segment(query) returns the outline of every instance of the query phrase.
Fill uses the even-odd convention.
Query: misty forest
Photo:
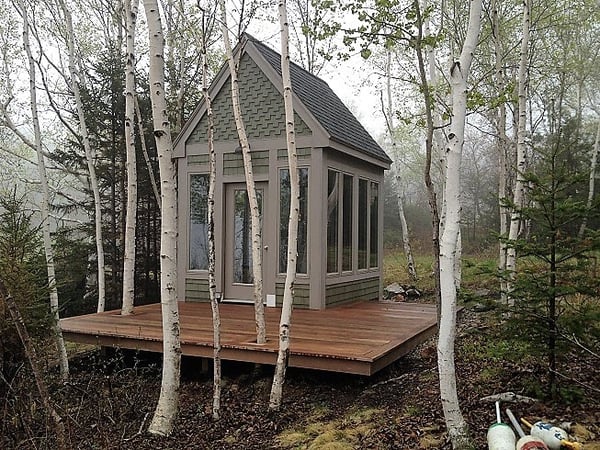
[[[0,3],[0,449],[130,448],[267,449],[600,449],[600,8],[597,0],[2,0]],[[384,323],[342,312],[358,304],[389,311],[430,311],[434,319],[426,333],[411,333],[403,351],[393,349],[364,373],[343,358],[333,366],[311,365],[302,345],[315,345],[314,361],[336,354],[335,335],[348,347],[390,345]],[[246,311],[251,331],[244,346],[232,345],[230,311]],[[204,344],[189,344],[190,309],[202,302],[207,339]],[[108,327],[140,322],[131,338],[91,326],[93,317],[107,317]],[[154,331],[148,338],[142,311],[154,304]],[[86,314],[87,331],[74,332],[67,321]],[[391,328],[408,330],[410,315],[398,314]],[[277,127],[277,147],[263,147],[272,127]],[[343,317],[319,329],[318,321],[304,317]],[[545,434],[544,423],[561,428],[559,438]]]

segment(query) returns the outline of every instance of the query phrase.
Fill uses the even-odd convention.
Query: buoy
[[[548,446],[538,438],[536,438],[530,435],[527,435],[522,437],[517,441],[516,446],[516,450],[548,450]]]
[[[538,438],[529,435],[525,435],[525,433],[519,424],[516,418],[510,409],[506,408],[506,413],[510,420],[510,421],[520,437],[516,444],[516,450],[549,450],[546,444]]]
[[[515,445],[516,437],[511,427],[501,421],[500,410],[500,403],[496,401],[496,422],[489,427],[487,434],[488,450],[515,450]]]
[[[532,425],[524,419],[520,419],[524,424],[531,429],[531,435],[540,439],[547,445],[550,450],[559,450],[563,447],[574,449],[581,448],[581,444],[574,442],[570,442],[568,439],[568,435],[564,430],[549,423],[538,421]]]
[[[511,427],[504,423],[494,423],[488,428],[487,439],[489,450],[515,450],[515,443],[516,437]]]

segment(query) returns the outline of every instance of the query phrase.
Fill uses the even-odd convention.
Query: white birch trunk
[[[396,163],[396,174],[397,200],[399,217],[401,224],[403,249],[407,262],[407,269],[411,280],[416,281],[417,277],[416,268],[410,244],[410,238],[408,232],[408,227],[403,204],[404,202],[404,191],[402,187],[399,160]],[[391,51],[387,51],[386,78],[387,112],[384,111],[389,134],[392,142],[392,147],[397,150],[396,144],[396,140],[394,132],[393,105],[391,83]],[[400,155],[395,155],[395,158],[400,158]]]
[[[511,213],[508,237],[509,241],[514,242],[519,236],[521,228],[521,222],[520,210],[524,207],[525,197],[525,182],[523,176],[526,166],[526,144],[527,106],[527,89],[529,80],[528,73],[528,55],[530,32],[530,5],[529,0],[523,0],[522,37],[520,51],[520,60],[518,74],[518,111],[516,176],[513,201],[514,206]],[[508,275],[507,292],[507,300],[508,306],[514,306],[514,299],[511,294],[513,287],[513,282],[516,276],[516,250],[514,245],[509,245],[507,250],[506,269]]]
[[[473,56],[478,40],[481,20],[482,0],[470,0],[469,25],[459,60],[454,62],[450,72],[452,99],[452,123],[448,139],[446,151],[445,190],[444,199],[446,214],[446,219],[440,243],[440,279],[441,301],[438,345],[437,345],[440,392],[446,426],[454,449],[468,448],[470,442],[467,432],[467,426],[460,409],[456,385],[454,348],[456,329],[457,290],[455,277],[456,253],[460,230],[460,173],[467,101],[467,81]]]
[[[498,189],[500,224],[499,233],[501,237],[499,245],[498,271],[502,274],[506,269],[507,247],[505,240],[508,230],[508,219],[509,209],[506,204],[507,198],[507,179],[508,175],[507,164],[507,156],[508,140],[506,132],[506,107],[505,102],[501,101],[499,105],[498,110],[498,115],[496,119],[498,155],[498,178],[499,176]],[[500,35],[500,19],[498,14],[499,0],[493,0],[492,6],[493,22],[493,34],[495,58],[495,77],[498,90],[503,93],[505,89],[505,80],[502,56],[502,41]],[[501,277],[500,287],[501,295],[501,302],[505,304],[507,299],[506,293],[507,289],[505,278]]]
[[[137,118],[137,124],[140,137],[140,142],[145,162],[148,170],[149,176],[150,181],[157,204],[159,211],[161,207],[161,199],[159,191],[157,186],[155,174],[148,154],[145,136],[145,130],[142,119],[138,101],[137,96],[134,97],[135,109],[135,115]]]
[[[397,197],[397,201],[402,233],[402,238],[403,248],[407,262],[407,269],[410,277],[413,282],[417,282],[417,274],[409,238],[409,231],[403,205],[404,201],[403,195],[401,193],[400,181],[399,176],[397,176],[398,192]]]
[[[222,30],[226,53],[226,57],[228,62],[231,80],[232,106],[238,135],[242,151],[248,199],[251,215],[252,253],[253,262],[254,296],[256,331],[257,335],[256,344],[264,344],[266,340],[266,330],[264,313],[262,267],[262,239],[260,225],[260,214],[255,185],[249,143],[240,106],[237,69],[229,37],[225,4],[225,0],[219,0],[221,12]]]
[[[438,200],[438,196],[432,176],[432,167],[435,147],[434,142],[436,130],[435,123],[435,116],[433,96],[433,83],[436,76],[433,52],[429,53],[428,64],[424,62],[423,38],[429,35],[429,23],[426,19],[424,24],[419,2],[415,0],[415,8],[418,27],[417,32],[417,45],[415,49],[419,74],[423,95],[426,125],[424,180],[427,190],[429,203],[432,216],[432,241],[434,261],[434,274],[436,290],[436,303],[438,319],[439,320],[441,302],[440,293],[439,249],[440,241],[440,218]],[[425,2],[425,10],[427,7],[427,2]],[[428,74],[427,65],[429,69]]]
[[[591,209],[594,196],[595,192],[595,180],[597,163],[598,153],[600,150],[600,121],[599,119],[597,131],[594,144],[592,150],[590,161],[590,171],[588,192],[588,196],[586,204],[586,214],[584,217],[578,233],[579,240],[583,238],[587,225],[588,213]]]
[[[161,302],[163,341],[163,363],[160,395],[155,413],[149,428],[150,433],[160,435],[168,435],[172,432],[175,420],[178,413],[181,353],[180,346],[180,329],[176,287],[177,283],[176,261],[177,215],[176,169],[173,157],[173,149],[164,90],[164,38],[157,0],[143,0],[148,26],[150,69],[149,73],[154,132],[159,162],[161,185],[161,243],[160,247],[161,259]]]
[[[207,39],[204,12],[202,21],[203,27],[200,45],[202,56],[202,84],[203,96],[205,101],[208,131],[207,135],[208,141],[210,176],[209,176],[208,209],[208,242],[209,246],[208,265],[209,296],[211,305],[213,325],[213,404],[212,409],[213,419],[218,420],[220,416],[221,392],[221,337],[220,333],[221,325],[219,305],[216,295],[216,281],[215,276],[216,260],[215,237],[214,231],[216,171],[216,156],[214,146],[214,119],[212,105],[212,100],[209,93],[208,74],[208,64]]]
[[[436,108],[433,112],[433,134],[435,146],[441,165],[441,170],[443,170],[443,151],[445,143],[443,132],[442,108]],[[431,92],[433,93],[438,86],[438,71],[436,65],[436,61],[435,46],[427,46],[426,52],[427,66]],[[423,25],[423,34],[425,38],[431,37],[431,22],[430,18],[431,14],[428,14],[425,19]],[[428,0],[424,1],[424,10],[430,7]]]
[[[70,79],[70,86],[74,95],[79,123],[79,130],[85,153],[89,175],[90,185],[93,193],[95,212],[95,235],[97,255],[98,287],[98,295],[97,312],[103,312],[105,308],[105,262],[103,242],[101,203],[98,182],[94,165],[95,153],[91,148],[79,85],[81,78],[75,48],[75,38],[71,14],[69,9],[64,0],[57,0],[60,6],[65,19],[67,47],[68,51],[68,67]]]
[[[126,22],[127,38],[127,47],[125,74],[125,141],[126,145],[127,201],[125,230],[122,304],[121,315],[127,315],[133,313],[135,296],[136,227],[137,209],[137,172],[135,142],[135,38],[136,19],[138,12],[139,0],[124,0],[124,13]]]
[[[281,406],[283,385],[289,358],[290,332],[293,303],[293,289],[296,277],[297,247],[299,207],[299,200],[300,194],[294,123],[293,94],[290,74],[289,41],[289,29],[286,0],[280,0],[278,5],[281,39],[281,67],[283,86],[283,94],[285,109],[287,145],[288,162],[290,181],[290,210],[288,226],[287,268],[279,330],[279,348],[270,397],[269,408],[277,410]]]
[[[508,138],[506,134],[506,106],[505,102],[500,102],[498,109],[498,115],[496,120],[498,155],[498,205],[500,216],[500,227],[499,231],[501,237],[498,250],[498,272],[502,274],[506,271],[506,257],[508,249],[505,239],[508,235],[508,221],[509,209],[506,204],[508,192],[507,180],[508,176],[507,162]],[[492,19],[494,46],[495,70],[496,85],[498,86],[498,90],[503,93],[506,87],[502,57],[502,39],[500,36],[500,18],[498,14],[499,0],[492,1]],[[507,297],[507,288],[505,279],[501,276],[500,281],[500,298],[502,303],[506,305]]]
[[[23,0],[19,0],[18,4],[23,20],[23,44],[28,59],[30,102],[34,132],[34,144],[37,156],[37,167],[42,190],[41,213],[41,222],[48,281],[49,297],[53,331],[58,354],[61,378],[66,381],[69,376],[69,363],[65,344],[59,322],[60,318],[59,311],[59,299],[56,281],[53,249],[52,247],[49,214],[50,196],[42,144],[41,132],[38,114],[36,84],[36,76],[35,61],[32,54],[29,38],[29,29],[28,14]]]
[[[461,286],[462,272],[462,231],[459,225],[457,240],[455,252],[454,275],[456,290],[460,291]]]

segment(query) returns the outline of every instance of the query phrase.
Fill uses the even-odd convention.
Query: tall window
[[[361,179],[359,181],[358,206],[358,270],[365,269],[368,267],[368,247],[367,249],[368,237],[367,233],[368,225],[368,184],[367,180]]]
[[[338,272],[338,215],[338,199],[339,189],[338,182],[339,172],[328,170],[327,209],[327,273],[333,273]]]
[[[353,233],[352,235],[353,223],[353,176],[344,174],[343,179],[342,206],[342,271],[351,271],[353,267],[352,268]]]
[[[303,274],[307,274],[307,253],[308,249],[307,240],[308,212],[308,168],[298,168],[300,189],[297,251],[296,273]],[[280,169],[280,235],[279,258],[279,272],[282,273],[286,272],[287,268],[288,233],[291,195],[290,190],[290,178],[288,169]]]
[[[345,272],[353,270],[353,229],[354,219],[354,176],[347,174],[343,174],[334,170],[328,170],[328,196],[327,200],[328,212],[327,245],[327,272],[332,273]]]
[[[209,174],[193,174],[190,178],[190,209],[189,240],[189,270],[208,270],[208,200],[209,178]]]
[[[251,213],[247,190],[245,188],[234,190],[233,231],[233,283],[250,284],[254,283],[253,272],[253,252],[251,218]],[[259,226],[262,232],[262,227],[263,219],[262,215],[263,207],[263,193],[261,189],[256,189],[256,194],[259,211]]]
[[[378,266],[378,202],[379,198],[378,191],[378,184],[374,182],[371,182],[370,201],[370,252],[369,267],[373,268]]]

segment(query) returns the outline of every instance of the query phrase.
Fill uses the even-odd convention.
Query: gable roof
[[[334,92],[327,83],[294,63],[290,62],[290,70],[295,111],[311,130],[314,138],[313,146],[322,147],[329,147],[365,160],[388,169],[392,161],[382,148],[376,142]],[[281,58],[280,54],[245,32],[233,51],[235,55],[241,53],[249,56],[282,96],[283,88],[281,80]],[[203,98],[174,140],[175,157],[184,157],[186,153],[186,143],[207,111]],[[214,100],[229,78],[229,66],[225,62],[211,84],[209,91]]]
[[[330,136],[332,140],[389,164],[391,160],[385,152],[377,143],[329,86],[325,81],[312,74],[294,63],[290,62],[290,74],[293,92]],[[281,55],[245,32],[242,39],[252,43],[261,55],[273,68],[280,77],[281,75]]]

